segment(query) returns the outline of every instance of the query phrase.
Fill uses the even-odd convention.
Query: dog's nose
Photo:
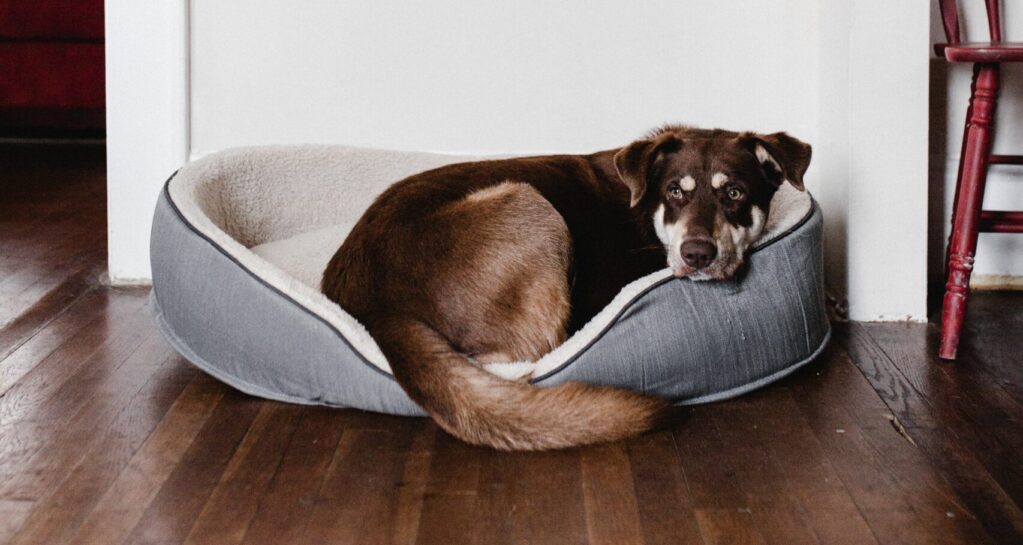
[[[683,259],[686,264],[697,269],[701,269],[707,266],[716,256],[717,252],[716,245],[709,241],[703,240],[691,240],[683,243],[680,248],[681,254]]]

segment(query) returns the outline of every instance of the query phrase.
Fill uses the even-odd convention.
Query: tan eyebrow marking
[[[685,191],[691,191],[695,189],[696,183],[695,179],[691,176],[684,176],[680,181],[680,187]]]
[[[716,172],[712,177],[711,184],[713,188],[718,189],[727,182],[729,178],[726,174],[720,172]]]

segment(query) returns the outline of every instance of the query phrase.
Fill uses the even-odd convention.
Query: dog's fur
[[[670,406],[667,401],[631,391],[579,384],[542,388],[493,376],[478,364],[536,360],[554,348],[607,304],[629,282],[664,267],[665,259],[677,277],[729,279],[742,267],[745,250],[760,236],[774,192],[786,179],[800,190],[811,147],[783,133],[767,135],[666,126],[626,147],[587,155],[545,156],[454,164],[415,175],[391,185],[369,208],[327,266],[322,283],[323,292],[362,322],[379,344],[402,388],[447,431],[468,442],[502,449],[539,450],[615,440],[642,433],[657,424]]]

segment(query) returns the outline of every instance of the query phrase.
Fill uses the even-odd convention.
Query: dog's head
[[[812,147],[784,133],[759,134],[669,126],[625,147],[614,156],[614,163],[619,175],[631,192],[631,206],[640,208],[652,218],[654,230],[666,249],[668,264],[675,276],[719,280],[732,278],[743,264],[746,250],[763,234],[771,201],[776,191],[786,180],[799,190],[803,190],[803,176],[810,163]]]

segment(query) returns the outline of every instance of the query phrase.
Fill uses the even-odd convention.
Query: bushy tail
[[[659,426],[671,407],[667,401],[632,391],[574,383],[543,388],[499,378],[476,366],[465,356],[459,353],[434,329],[416,320],[398,318],[382,321],[370,329],[390,362],[396,378],[409,395],[446,431],[466,442],[506,450],[548,450],[617,440],[637,435]]]

